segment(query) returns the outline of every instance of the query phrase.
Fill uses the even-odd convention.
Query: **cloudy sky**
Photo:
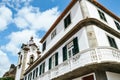
[[[39,42],[40,40],[51,25],[56,19],[64,9],[69,3],[72,0],[0,0],[0,77],[2,76],[5,71],[9,69],[10,64],[12,63],[16,65],[17,63],[17,53],[19,52],[21,44],[23,43],[27,43],[30,37],[33,36],[37,44],[40,45]],[[120,16],[120,4],[119,6],[120,0],[115,0],[113,3],[113,0],[98,0],[98,1],[109,9],[118,16]]]

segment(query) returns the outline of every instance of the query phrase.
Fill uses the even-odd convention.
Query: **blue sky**
[[[20,49],[21,44],[23,43],[27,43],[30,37],[32,36],[36,39],[34,39],[38,45],[39,46],[40,46],[39,42],[42,37],[49,28],[50,26],[60,14],[69,3],[72,0],[15,0],[9,0],[5,2],[3,1],[5,0],[0,0],[0,60],[0,76],[7,70],[8,70],[10,64],[12,63],[17,64],[17,54]],[[120,16],[120,4],[119,6],[120,0],[114,0],[116,1],[110,0],[98,0],[99,2],[105,6],[114,13],[118,16]]]

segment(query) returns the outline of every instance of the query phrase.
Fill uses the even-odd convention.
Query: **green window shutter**
[[[37,76],[38,73],[38,68],[36,68],[36,78],[38,75]]]
[[[55,55],[55,66],[59,65],[58,64],[58,51]]]
[[[71,18],[70,13],[64,20],[64,27],[66,28],[70,25],[71,21]]]
[[[74,48],[73,51],[73,55],[77,54],[79,52],[78,39],[77,37],[73,39]]]
[[[118,49],[117,45],[114,39],[115,38],[113,38],[109,36],[108,37],[108,41],[109,39],[110,46],[115,48]]]
[[[41,75],[41,73],[42,65],[40,65],[39,71],[39,75]]]
[[[63,61],[67,60],[67,46],[64,46],[63,49]]]
[[[43,64],[43,74],[45,71],[45,61]]]
[[[33,80],[35,76],[35,69],[33,72]]]
[[[51,69],[52,65],[52,58],[50,58],[49,61],[49,71]]]

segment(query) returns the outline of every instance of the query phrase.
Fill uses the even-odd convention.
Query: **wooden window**
[[[120,24],[118,22],[114,21],[115,24],[118,30],[120,30]]]
[[[114,39],[115,38],[113,38],[109,36],[107,36],[109,41],[110,46],[115,48],[118,49],[118,48]]]
[[[103,12],[99,10],[98,11],[99,15],[101,19],[107,22],[107,21]]]
[[[41,64],[39,70],[39,75],[42,75],[45,71],[45,62]]]
[[[68,59],[73,56],[79,52],[78,40],[77,37],[72,40],[74,41],[72,41],[63,47],[63,61],[64,61]]]
[[[49,71],[52,67],[53,68],[58,65],[58,52],[54,54],[49,60]]]
[[[83,80],[94,80],[94,76],[92,75],[88,75],[90,76],[86,76],[81,79]]]
[[[56,29],[52,31],[54,32],[51,33],[51,39],[53,39],[56,35]]]
[[[71,18],[70,13],[64,20],[64,27],[67,28],[71,23]]]
[[[42,52],[43,51],[46,49],[46,40],[43,44]]]

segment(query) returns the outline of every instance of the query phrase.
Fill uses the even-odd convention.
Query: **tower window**
[[[107,21],[103,12],[99,10],[98,11],[99,15],[101,19],[107,22]]]
[[[64,20],[64,27],[67,28],[71,23],[71,18],[70,13]]]
[[[107,36],[109,41],[110,46],[118,49],[117,45],[116,44],[115,39],[109,36]]]
[[[31,55],[30,58],[30,63],[31,65],[34,61],[34,55]]]
[[[120,30],[120,24],[118,22],[114,21],[115,24],[118,30]]]

